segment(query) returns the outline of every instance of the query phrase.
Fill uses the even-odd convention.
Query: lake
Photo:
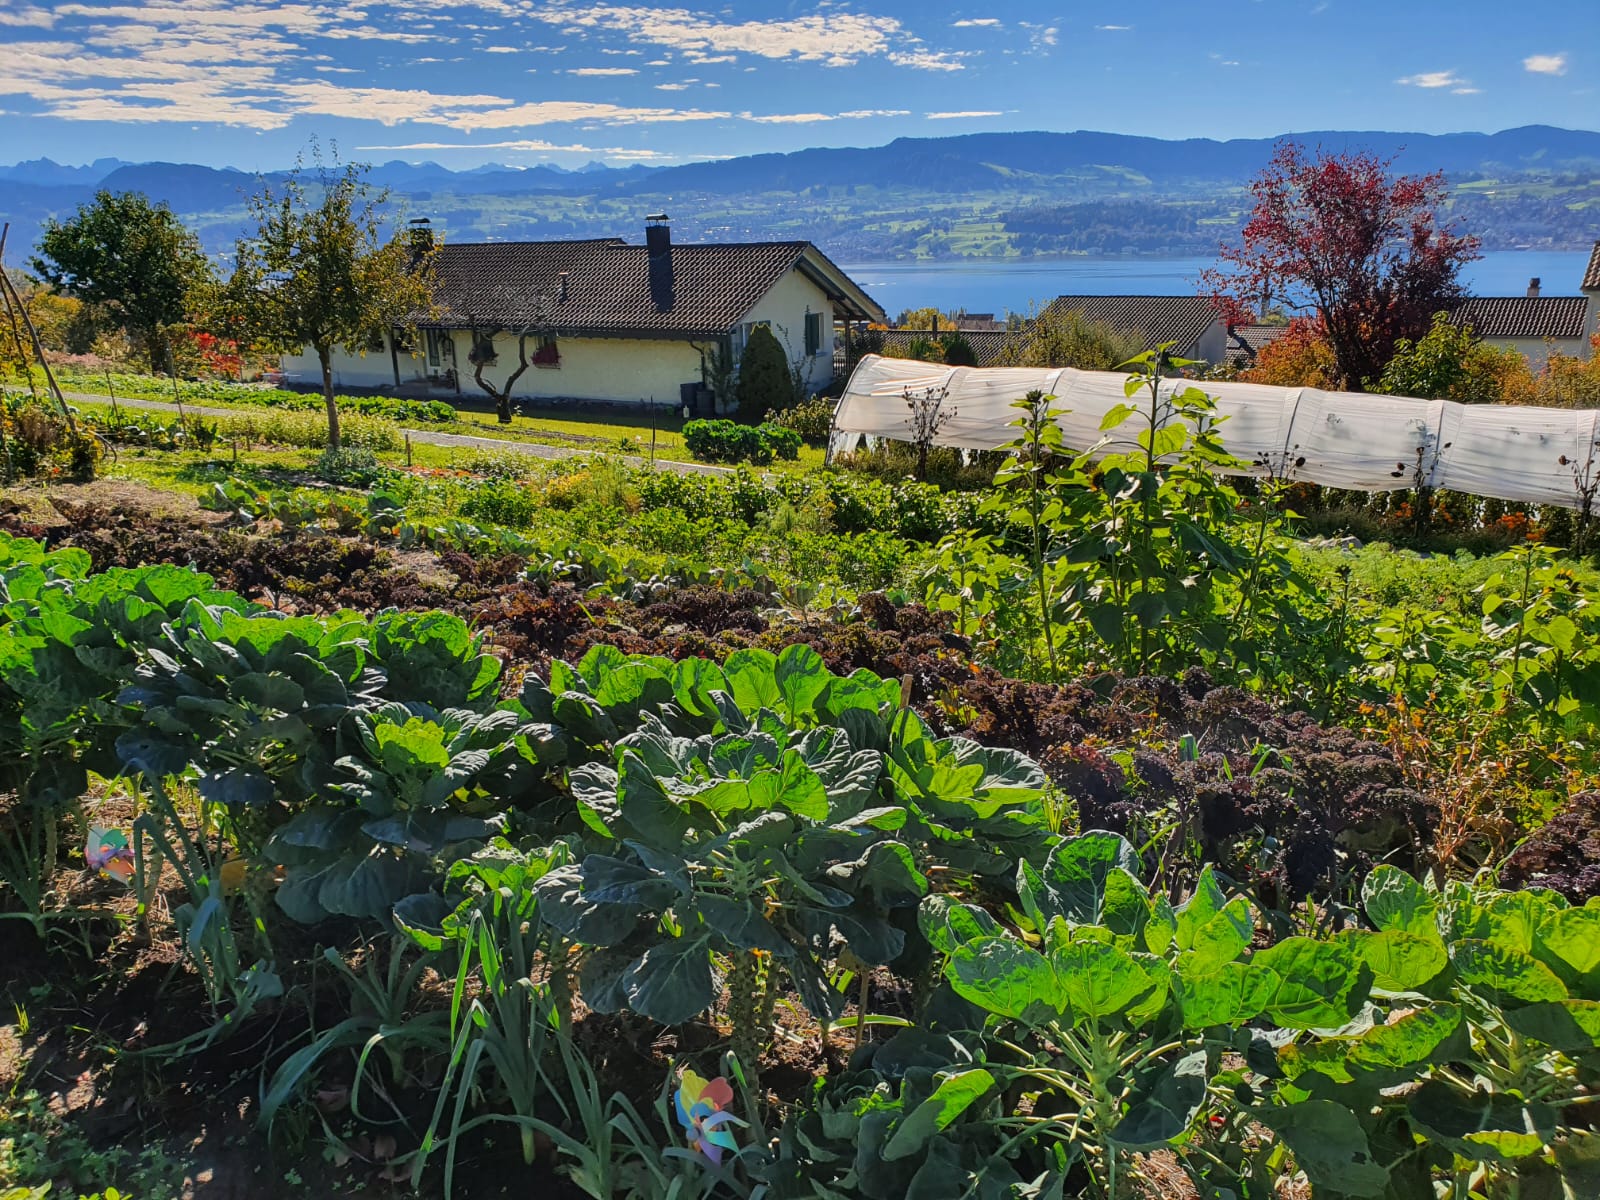
[[[1199,272],[1215,263],[1211,258],[1159,259],[1124,257],[997,260],[970,262],[889,262],[842,264],[843,270],[893,317],[909,307],[936,306],[944,311],[991,312],[1028,311],[1033,303],[1041,307],[1057,295],[1195,294]],[[1507,251],[1487,253],[1463,271],[1468,290],[1478,295],[1524,295],[1530,277],[1540,277],[1544,295],[1576,295],[1589,257],[1589,251]]]

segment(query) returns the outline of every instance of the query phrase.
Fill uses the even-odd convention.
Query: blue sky
[[[877,145],[897,137],[1018,129],[1092,129],[1167,137],[1251,137],[1317,129],[1494,130],[1530,123],[1600,128],[1600,5],[1582,0],[1133,0],[1072,3],[878,0],[664,6],[568,0],[164,0],[160,3],[0,1],[0,163],[41,156],[77,163],[103,156],[189,161],[256,169],[286,165],[312,136],[335,140],[345,158],[435,160],[449,165],[675,161],[826,145]]]

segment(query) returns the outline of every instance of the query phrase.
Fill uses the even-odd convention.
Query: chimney
[[[657,309],[663,310],[673,308],[675,296],[675,280],[671,257],[671,246],[669,218],[665,213],[647,216],[646,239],[648,262],[648,279],[651,298]]]
[[[558,275],[558,301],[565,302],[568,298],[569,272],[565,270],[561,270]]]
[[[412,256],[414,262],[424,257],[434,249],[434,236],[431,226],[431,220],[425,216],[409,220],[407,234]]]
[[[1539,277],[1534,277],[1530,279],[1526,295],[1530,298],[1535,298],[1539,297],[1541,290],[1541,282]]]

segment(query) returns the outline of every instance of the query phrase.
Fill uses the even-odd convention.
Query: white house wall
[[[394,387],[394,370],[388,350],[355,354],[336,348],[330,358],[335,388],[384,389],[392,391]],[[285,354],[280,357],[280,368],[288,382],[321,388],[322,382],[320,365],[314,350],[297,354]],[[402,368],[406,356],[402,354]]]
[[[792,362],[805,352],[805,317],[808,312],[820,313],[822,317],[822,334],[818,352],[805,363],[808,385],[812,391],[824,390],[833,379],[834,314],[832,302],[820,287],[794,269],[779,280],[743,318],[743,324],[768,322]]]
[[[1569,338],[1556,339],[1502,338],[1489,337],[1481,339],[1485,344],[1505,349],[1515,350],[1527,358],[1530,369],[1537,372],[1543,369],[1552,353],[1573,357],[1587,358],[1591,348],[1586,340]]]
[[[512,394],[518,397],[615,402],[650,402],[675,406],[680,402],[681,384],[702,382],[701,353],[689,342],[669,339],[557,338],[560,366],[553,368],[530,366],[517,383]],[[495,337],[496,362],[485,368],[485,378],[496,385],[517,367],[518,356],[516,335],[504,334]],[[462,366],[461,386],[463,395],[485,395],[472,380],[472,365],[467,361],[468,335],[458,335],[457,357]]]

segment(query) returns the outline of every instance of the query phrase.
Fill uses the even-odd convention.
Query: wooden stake
[[[404,434],[405,442],[406,465],[408,469],[412,467],[413,463],[411,437],[409,431]]]

